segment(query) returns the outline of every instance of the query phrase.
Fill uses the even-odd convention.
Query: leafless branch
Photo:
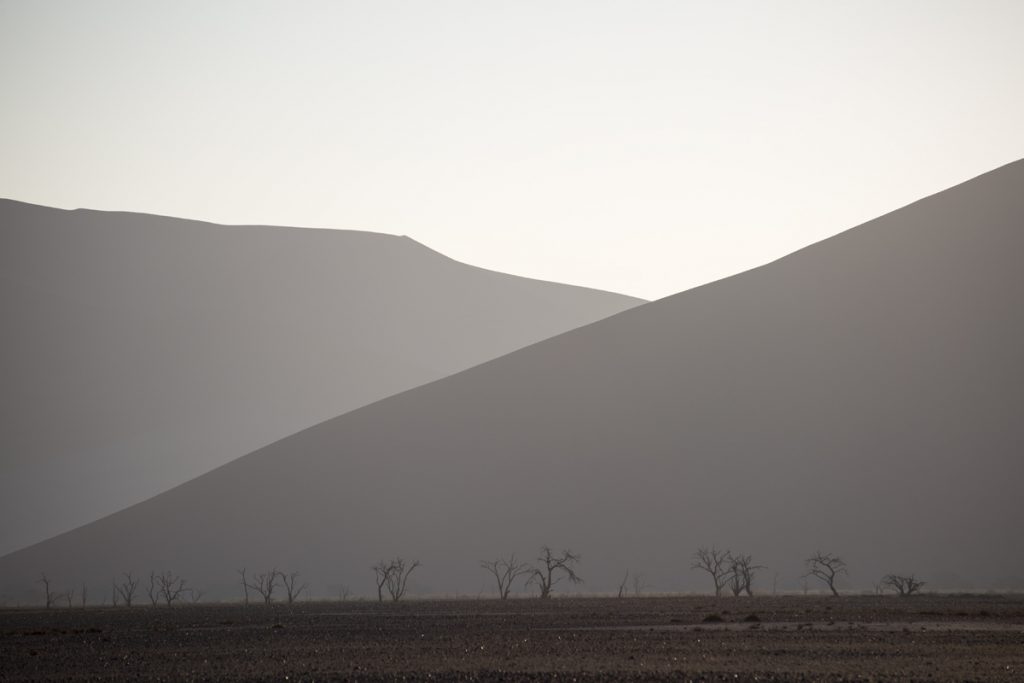
[[[419,561],[413,561],[407,565],[404,559],[400,557],[396,557],[390,564],[390,570],[387,574],[386,579],[386,588],[393,601],[397,602],[406,594],[409,575],[420,565]]]
[[[307,584],[298,582],[299,572],[293,572],[287,575],[282,572],[280,576],[286,591],[286,599],[288,604],[293,604],[300,594],[308,588]]]
[[[729,586],[734,596],[738,596],[745,592],[748,596],[752,596],[752,584],[757,571],[766,567],[753,564],[752,555],[732,555],[730,559],[729,578]]]
[[[494,576],[498,585],[500,599],[508,599],[512,585],[516,578],[530,573],[532,569],[526,562],[517,562],[514,553],[507,558],[500,557],[492,561],[482,560],[479,565]]]
[[[541,598],[550,598],[554,587],[564,578],[568,578],[571,583],[578,584],[584,581],[575,573],[575,565],[581,561],[581,556],[569,550],[563,550],[560,555],[554,554],[549,546],[543,546],[538,560],[539,566],[531,567],[531,575],[526,585],[534,584],[538,586]]]
[[[694,555],[691,569],[705,571],[711,576],[713,580],[716,597],[721,596],[723,589],[732,577],[732,556],[729,550],[720,551],[713,547],[709,549],[701,546]]]
[[[383,590],[388,580],[389,575],[393,570],[391,563],[381,560],[371,568],[375,574],[375,580],[379,602],[383,602]]]
[[[257,593],[263,598],[264,604],[271,604],[273,600],[273,595],[277,587],[278,580],[284,575],[275,568],[268,572],[257,575],[252,582],[247,583],[248,587]]]
[[[900,596],[910,596],[920,591],[926,582],[918,579],[912,574],[908,576],[900,575],[887,575],[882,579],[881,584],[882,589],[886,587],[894,589]]]
[[[56,605],[62,598],[66,598],[66,594],[53,590],[51,581],[45,573],[41,573],[37,583],[42,583],[44,590],[45,609],[50,609]]]
[[[630,574],[628,569],[618,587],[617,597],[622,598],[626,596],[627,592],[627,587]]]
[[[247,607],[249,604],[249,585],[246,578],[246,568],[242,568],[235,571],[240,575],[241,584],[243,588],[244,599],[244,603]]]
[[[131,572],[123,574],[124,580],[119,584],[115,582],[114,588],[115,590],[115,603],[118,596],[124,603],[126,607],[131,607],[139,581],[139,579],[134,577]]]
[[[836,581],[839,575],[847,573],[846,563],[838,556],[828,553],[817,552],[805,561],[808,571],[804,574],[804,578],[813,577],[818,579],[825,583],[834,596],[839,595],[836,585]]]
[[[149,577],[149,582],[147,588],[147,595],[150,601],[151,605],[155,606],[158,604],[160,596],[155,572],[151,570]]]
[[[175,602],[179,600],[183,594],[187,593],[186,581],[182,578],[170,571],[166,571],[161,574],[156,575],[156,581],[158,588],[158,594],[163,599],[167,606],[171,606]]]

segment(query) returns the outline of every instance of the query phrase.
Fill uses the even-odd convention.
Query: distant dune
[[[869,588],[886,572],[916,573],[935,587],[1001,587],[1024,578],[1024,545],[1020,541],[1024,432],[1024,163],[1018,161],[755,270],[630,310],[317,425],[127,510],[0,560],[4,592],[31,591],[37,572],[48,571],[59,582],[106,581],[116,572],[173,569],[216,595],[237,596],[235,568],[301,570],[321,595],[344,583],[363,595],[372,593],[371,562],[398,554],[419,559],[413,594],[493,591],[477,561],[512,551],[531,558],[541,544],[572,548],[583,555],[584,591],[611,591],[627,569],[643,573],[654,590],[708,590],[705,577],[689,570],[689,557],[700,544],[733,548],[767,566],[755,588],[797,588],[803,558],[816,550],[838,553],[850,564],[849,587]]]
[[[38,541],[150,497],[278,439],[342,413],[636,305],[640,300],[608,293],[499,274],[457,263],[407,238],[365,232],[219,225],[129,213],[64,211],[0,199],[0,319],[2,323],[0,462],[0,554]]]

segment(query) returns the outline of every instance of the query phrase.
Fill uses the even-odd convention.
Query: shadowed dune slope
[[[0,317],[2,321],[0,465],[0,553],[9,552],[146,499],[278,439],[352,409],[461,370],[641,303],[620,295],[509,276],[457,263],[407,238],[365,232],[219,225],[139,214],[59,210],[0,199]]]
[[[493,591],[477,561],[512,551],[531,557],[541,543],[580,551],[586,591],[612,590],[626,569],[643,573],[655,590],[706,589],[705,577],[689,570],[689,556],[701,544],[750,552],[766,569],[756,587],[765,590],[777,571],[780,587],[797,588],[803,558],[817,549],[839,553],[850,563],[849,586],[870,587],[885,572],[915,572],[936,587],[1001,586],[1024,577],[1024,545],[1020,544],[1024,432],[1024,305],[1024,164],[1018,161],[757,269],[637,308],[360,409],[293,435],[135,507],[0,560],[5,591],[26,589],[40,570],[66,581],[107,581],[116,572],[171,568],[216,594],[236,596],[235,568],[301,570],[320,595],[343,583],[366,595],[373,591],[370,563],[397,554],[423,561],[412,580],[413,593]]]

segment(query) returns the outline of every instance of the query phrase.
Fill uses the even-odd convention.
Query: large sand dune
[[[138,214],[57,210],[0,199],[0,378],[0,554],[52,536],[157,494],[282,437],[381,398],[439,378],[640,303],[629,297],[495,273],[457,263],[407,238],[355,231],[225,226]]]
[[[234,569],[279,567],[303,572],[321,595],[342,582],[367,595],[372,591],[371,562],[397,554],[421,559],[412,591],[425,593],[492,591],[477,561],[513,550],[528,556],[545,543],[583,553],[584,590],[612,590],[627,568],[642,572],[657,590],[705,589],[705,577],[689,570],[689,556],[700,545],[731,547],[766,565],[760,588],[778,572],[781,587],[797,588],[803,558],[817,549],[841,554],[850,565],[849,586],[869,588],[885,572],[916,572],[935,587],[1002,586],[1024,577],[1024,546],[1021,541],[1024,410],[1024,164],[1016,162],[752,271],[634,309],[346,414],[279,441],[140,505],[0,560],[5,590],[28,587],[38,571],[60,574],[62,582],[107,581],[116,572],[171,568],[218,595],[234,595]]]

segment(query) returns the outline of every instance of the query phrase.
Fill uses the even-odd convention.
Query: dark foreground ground
[[[82,680],[121,679],[203,680],[555,680],[879,680],[1024,681],[1024,596],[924,596],[916,597],[815,597],[576,599],[488,601],[414,601],[383,605],[371,602],[312,602],[293,606],[217,605],[0,611],[0,678],[7,680]]]

